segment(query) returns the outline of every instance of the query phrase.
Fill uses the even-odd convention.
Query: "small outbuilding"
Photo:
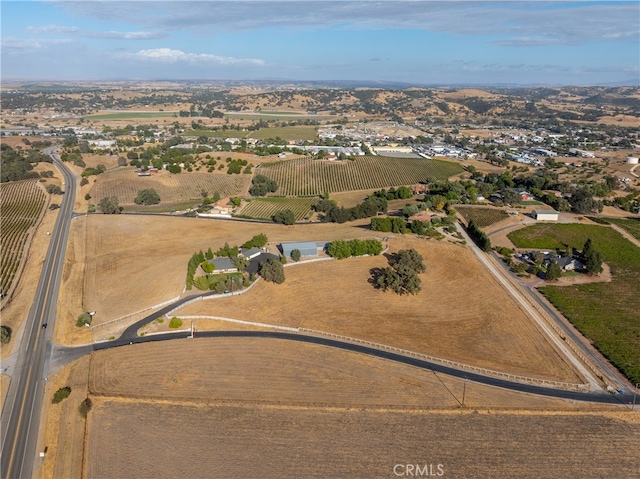
[[[301,257],[316,256],[318,255],[318,245],[314,242],[293,242],[289,243],[281,243],[281,250],[283,255],[288,258],[291,256],[291,252],[296,249],[300,250]]]
[[[559,215],[557,211],[553,210],[534,210],[533,213],[534,218],[538,221],[558,221],[558,217]]]

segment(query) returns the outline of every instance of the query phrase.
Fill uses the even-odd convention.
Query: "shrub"
[[[291,258],[296,262],[300,260],[301,256],[301,251],[298,249],[293,249],[291,252]]]
[[[81,181],[80,182],[80,186],[83,186],[89,183],[89,181],[86,177],[82,177]]]
[[[48,186],[47,184],[46,191],[50,194],[61,194],[63,193],[60,187],[56,185],[50,184]]]
[[[57,390],[54,394],[52,400],[52,404],[58,404],[69,396],[71,392],[71,389],[68,385]]]
[[[176,329],[182,326],[182,324],[183,324],[181,319],[177,317],[172,317],[169,323],[169,328],[174,329]]]
[[[76,324],[77,327],[82,327],[88,324],[89,325],[91,324],[92,318],[87,312],[84,312],[78,316]]]
[[[92,405],[92,403],[91,399],[87,397],[84,401],[80,404],[78,409],[80,414],[83,418],[86,418],[88,413],[91,409]]]
[[[0,343],[6,344],[10,342],[12,333],[12,329],[10,327],[6,326],[2,325],[4,326],[0,326]]]

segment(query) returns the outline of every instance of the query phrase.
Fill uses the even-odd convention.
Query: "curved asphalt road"
[[[268,331],[202,331],[197,333],[197,338],[264,338],[294,341],[325,346],[367,355],[400,363],[478,383],[524,393],[528,393],[556,398],[596,403],[613,404],[631,404],[634,395],[629,393],[612,395],[603,391],[588,392],[570,391],[525,384],[457,369],[436,363],[358,344],[327,338],[296,333]],[[175,339],[187,339],[191,334],[187,332],[179,332],[140,337],[122,337],[116,340],[95,344],[92,350],[100,350],[147,342],[154,342]]]
[[[2,412],[1,420],[2,446],[0,460],[0,476],[4,479],[31,478],[35,459],[44,387],[43,374],[55,322],[58,293],[76,190],[76,181],[74,176],[62,163],[54,152],[55,146],[45,150],[62,173],[64,178],[64,193],[55,226],[53,230],[33,303],[25,322],[21,344],[16,345],[18,357]],[[43,323],[48,323],[48,329],[41,328]]]

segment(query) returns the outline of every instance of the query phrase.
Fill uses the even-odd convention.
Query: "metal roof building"
[[[315,242],[292,242],[290,243],[281,243],[281,251],[285,257],[290,257],[293,250],[298,249],[300,252],[302,257],[309,256],[317,256],[319,248]]]

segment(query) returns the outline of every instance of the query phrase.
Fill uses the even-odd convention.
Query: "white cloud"
[[[594,41],[609,41],[632,40],[640,29],[640,4],[633,2],[603,4],[570,2],[458,1],[236,1],[137,2],[85,1],[56,3],[74,15],[95,17],[129,23],[139,23],[150,29],[159,31],[211,29],[248,30],[271,27],[291,29],[335,27],[357,29],[377,29],[381,28],[416,29],[459,35],[504,36],[500,44],[527,46],[540,43],[529,43],[521,39],[542,37],[551,44],[577,44]]]
[[[203,53],[187,53],[180,50],[167,48],[150,49],[141,50],[136,53],[125,53],[118,55],[121,57],[163,63],[175,63],[179,62],[200,63],[212,63],[220,65],[252,65],[261,66],[266,64],[263,60],[250,58],[238,58],[221,56]]]
[[[168,35],[164,33],[144,31],[133,31],[129,32],[115,31],[106,31],[102,32],[98,31],[85,30],[72,26],[47,25],[45,26],[30,26],[26,29],[28,33],[35,34],[56,34],[73,35],[81,37],[107,39],[136,40],[143,40],[164,38]]]
[[[1,46],[3,51],[10,53],[20,53],[31,52],[55,46],[72,43],[72,40],[68,39],[26,39],[10,37],[2,38]]]

